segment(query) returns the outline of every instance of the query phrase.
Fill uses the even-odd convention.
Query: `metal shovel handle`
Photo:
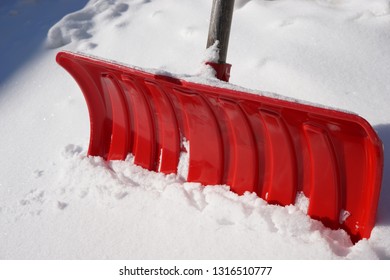
[[[209,29],[207,44],[207,49],[211,46],[217,41],[219,41],[218,47],[219,49],[219,58],[218,63],[222,64],[227,62],[226,61],[230,31],[231,27],[234,5],[234,0],[213,0]]]
[[[209,62],[205,63],[213,67],[216,72],[216,77],[221,80],[228,82],[230,77],[231,64],[226,63],[227,52],[233,13],[234,5],[234,0],[213,0],[209,29],[207,44],[207,48],[211,47],[217,41],[219,42],[218,46],[219,52],[219,57],[218,62]]]

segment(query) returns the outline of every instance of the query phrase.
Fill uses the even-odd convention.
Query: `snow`
[[[271,205],[250,193],[239,196],[229,191],[228,186],[205,186],[184,181],[188,156],[183,149],[180,176],[154,173],[134,165],[132,155],[124,161],[105,162],[100,158],[86,156],[89,137],[89,122],[86,104],[76,83],[55,61],[56,52],[63,49],[105,58],[144,68],[152,68],[178,75],[193,75],[200,80],[210,79],[211,72],[201,68],[201,61],[216,54],[205,50],[211,4],[210,0],[109,0],[76,1],[72,0],[19,0],[0,3],[0,62],[0,155],[0,259],[390,259],[390,171],[387,162],[390,156],[389,151],[385,150],[384,176],[376,226],[370,239],[365,239],[353,245],[344,231],[329,229],[306,215],[308,200],[299,193],[296,206],[283,207]],[[390,85],[388,81],[390,70],[389,36],[390,4],[388,0],[274,0],[236,0],[227,62],[233,64],[230,83],[258,91],[272,92],[291,98],[357,113],[367,119],[377,131],[385,146],[390,142]],[[347,219],[348,213],[344,212],[339,219]]]
[[[189,154],[190,148],[190,143],[185,137],[181,136],[182,138],[182,151],[180,152],[179,161],[177,168],[177,173],[178,177],[185,181],[187,180],[188,176],[189,169],[189,165],[190,153]],[[161,164],[161,159],[160,162]]]

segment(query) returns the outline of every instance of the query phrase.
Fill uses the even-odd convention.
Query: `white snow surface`
[[[86,105],[78,86],[68,73],[55,63],[55,54],[61,50],[80,52],[145,68],[152,68],[180,75],[195,75],[199,80],[210,78],[213,72],[201,67],[205,56],[215,55],[205,51],[211,5],[211,0],[93,0],[87,1],[63,0],[19,0],[0,3],[1,42],[0,48],[0,86],[0,259],[390,259],[390,187],[389,152],[385,149],[384,175],[376,225],[370,238],[353,245],[344,230],[331,230],[306,215],[307,199],[298,194],[296,206],[282,207],[269,204],[249,192],[240,197],[229,191],[228,186],[203,186],[183,181],[185,175],[165,175],[145,170],[133,164],[131,155],[124,161],[106,162],[99,157],[86,157],[89,138],[89,119]],[[273,92],[287,97],[354,112],[365,118],[373,125],[386,147],[390,142],[390,78],[390,0],[236,0],[227,62],[233,64],[230,83],[255,90]],[[30,42],[36,42],[39,32],[45,32],[35,50]],[[52,18],[45,17],[50,9]]]

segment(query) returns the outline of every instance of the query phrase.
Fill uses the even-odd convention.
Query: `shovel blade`
[[[166,173],[177,173],[180,155],[184,151],[183,141],[189,141],[188,181],[211,185],[228,184],[235,193],[253,192],[270,203],[282,205],[294,204],[298,193],[302,192],[309,200],[308,215],[323,222],[327,226],[335,229],[342,228],[348,232],[354,242],[369,237],[375,222],[383,169],[383,149],[381,141],[369,123],[357,115],[266,96],[251,94],[241,90],[195,83],[165,75],[153,73],[90,57],[68,52],[59,52],[56,61],[71,74],[80,86],[88,106],[91,129],[88,155],[102,157],[108,160],[124,160],[129,153],[133,154],[135,163],[146,169]]]

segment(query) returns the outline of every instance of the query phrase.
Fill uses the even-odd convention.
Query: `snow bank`
[[[229,191],[228,186],[210,186],[204,187],[199,184],[183,182],[178,175],[165,175],[147,171],[133,164],[131,156],[125,161],[106,162],[97,157],[86,157],[82,147],[69,145],[62,151],[61,172],[51,188],[37,188],[32,190],[19,200],[19,206],[6,209],[9,217],[14,215],[16,223],[28,224],[28,232],[22,232],[19,227],[7,226],[12,229],[4,238],[5,244],[12,243],[14,239],[28,240],[33,234],[35,240],[45,240],[45,243],[31,244],[28,248],[18,247],[22,251],[6,250],[8,246],[3,246],[3,257],[42,258],[53,258],[52,248],[60,248],[58,255],[64,258],[150,258],[199,258],[203,259],[218,258],[236,259],[257,258],[304,258],[308,259],[353,258],[378,258],[368,245],[352,245],[347,234],[343,230],[333,231],[323,226],[320,222],[312,220],[297,206],[282,207],[269,205],[255,195],[249,193],[239,196]],[[37,171],[36,177],[43,176]],[[62,244],[65,238],[68,244]],[[46,248],[38,251],[38,247]],[[365,240],[358,243],[366,244]]]

